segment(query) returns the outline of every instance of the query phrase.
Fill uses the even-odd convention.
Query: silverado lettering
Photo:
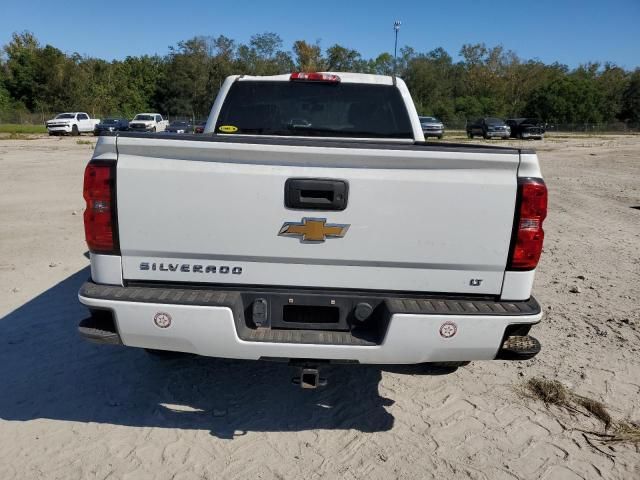
[[[178,264],[168,263],[165,265],[164,263],[146,262],[141,262],[139,265],[139,270],[144,271],[153,271],[174,272],[179,269],[180,272],[187,273],[191,272],[196,273],[215,273],[226,274],[230,273],[238,275],[242,273],[242,267],[218,266],[197,264]]]

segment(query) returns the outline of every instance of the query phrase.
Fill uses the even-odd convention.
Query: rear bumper
[[[365,298],[361,294],[328,292],[301,295],[297,292],[266,291],[188,289],[153,287],[123,287],[100,285],[87,281],[80,290],[78,299],[96,315],[104,318],[104,312],[110,312],[117,340],[106,332],[104,343],[120,343],[129,346],[186,352],[207,356],[243,359],[277,358],[333,360],[377,364],[410,364],[428,362],[486,360],[496,358],[506,334],[520,328],[521,332],[542,319],[541,309],[533,298],[525,302],[505,302],[465,298],[401,297],[375,297],[381,330],[381,335],[357,334],[357,330],[337,332],[330,331],[253,328],[245,318],[251,311],[251,303],[258,295],[276,301],[283,295],[291,303],[308,301],[309,297],[322,301],[333,298],[340,305],[352,305]],[[88,335],[86,320],[79,330],[86,339],[100,342],[100,336],[92,330]],[[159,315],[170,320],[170,325],[156,321]]]

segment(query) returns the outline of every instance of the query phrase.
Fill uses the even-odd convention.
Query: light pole
[[[397,47],[398,33],[401,25],[401,21],[397,20],[395,21],[394,22],[395,40],[394,51],[394,62],[393,75],[395,78],[397,66]]]

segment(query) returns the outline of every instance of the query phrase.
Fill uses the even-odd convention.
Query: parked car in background
[[[523,139],[543,139],[545,131],[545,128],[540,120],[533,118],[518,118],[514,119],[507,119],[505,123],[511,128],[511,137]]]
[[[432,137],[437,137],[438,139],[442,139],[444,134],[444,126],[441,121],[434,117],[424,116],[419,117],[419,118],[424,136],[425,138]]]
[[[204,130],[206,125],[206,121],[198,121],[195,126],[195,133],[200,134],[204,133]]]
[[[160,132],[165,130],[169,122],[163,119],[162,115],[155,113],[142,113],[135,116],[133,120],[129,124],[129,129],[133,131],[152,132]]]
[[[189,133],[194,133],[194,127],[192,123],[188,121],[174,121],[169,124],[165,131],[169,133],[176,133],[180,134]]]
[[[46,125],[49,135],[59,135],[68,134],[76,136],[82,133],[86,133],[93,132],[97,124],[100,123],[100,119],[91,119],[87,113],[83,112],[67,112],[58,114],[55,118],[46,122]]]
[[[469,138],[474,138],[474,136],[481,136],[486,139],[495,138],[499,138],[508,139],[510,136],[510,129],[502,119],[491,117],[479,118],[474,122],[467,124],[466,131]]]
[[[94,135],[100,135],[106,132],[123,131],[129,130],[129,120],[122,118],[106,118],[96,125],[94,132]]]

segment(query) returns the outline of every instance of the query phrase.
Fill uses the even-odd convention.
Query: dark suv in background
[[[474,138],[474,136],[481,136],[486,139],[495,138],[499,138],[508,139],[510,136],[510,129],[502,119],[491,117],[479,118],[475,121],[467,124],[466,131],[469,138]]]
[[[532,118],[517,118],[515,119],[507,119],[506,124],[511,128],[511,137],[523,139],[543,139],[545,131],[544,125],[538,119]]]
[[[94,130],[94,135],[100,135],[106,132],[123,131],[129,131],[129,120],[122,118],[107,118],[102,120],[99,124],[97,124]]]

